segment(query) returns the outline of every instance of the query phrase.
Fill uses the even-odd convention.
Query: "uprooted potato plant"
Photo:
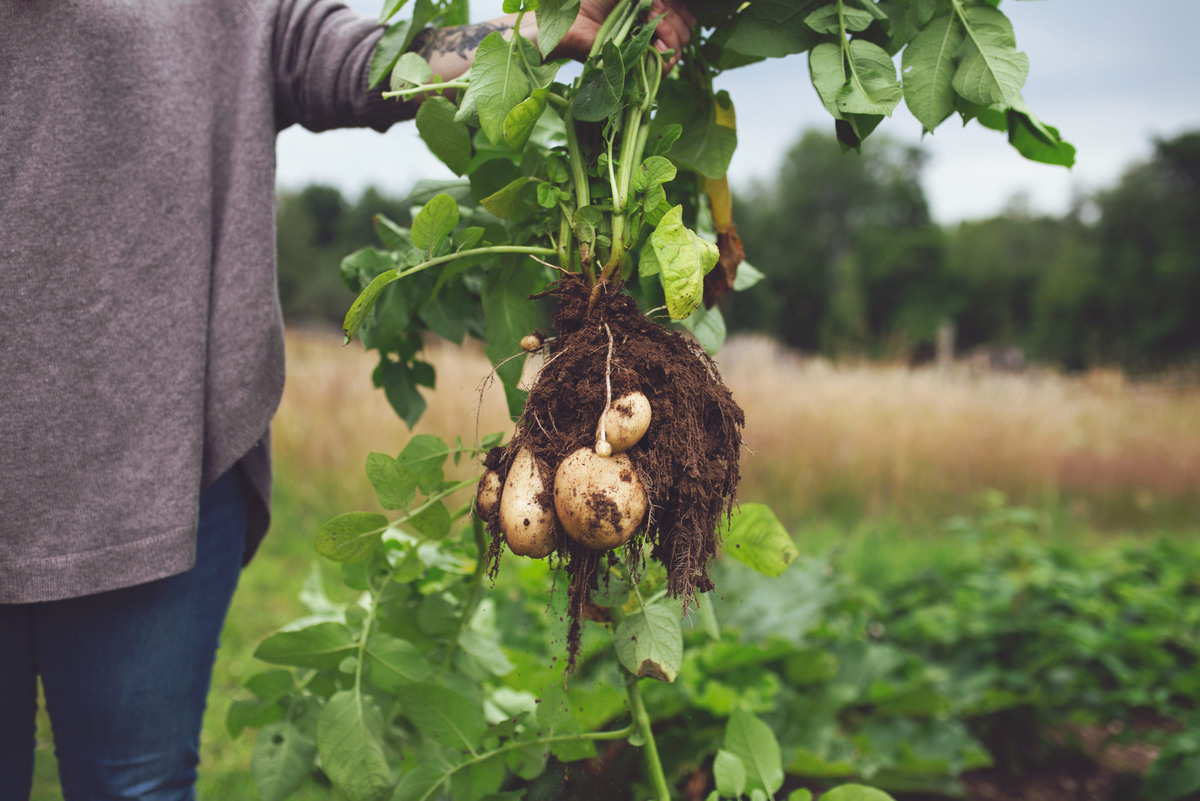
[[[505,9],[537,16],[537,42],[493,32],[482,41],[467,75],[445,81],[407,47],[424,24],[466,22],[466,0],[414,0],[412,18],[393,24],[376,49],[370,79],[398,101],[421,97],[415,125],[432,152],[459,178],[417,185],[409,199],[418,210],[409,229],[377,217],[381,248],[366,248],[345,258],[341,276],[360,295],[345,317],[345,335],[380,353],[373,380],[410,427],[420,418],[436,376],[421,354],[425,336],[482,338],[516,425],[512,437],[467,432],[452,445],[429,435],[414,436],[397,456],[372,452],[365,468],[382,507],[399,516],[354,511],[334,518],[317,533],[317,552],[343,565],[343,581],[362,596],[353,605],[316,604],[316,617],[274,635],[260,646],[258,658],[298,669],[260,674],[248,684],[258,699],[230,713],[231,727],[262,726],[254,773],[265,800],[287,798],[314,769],[351,801],[520,797],[553,757],[565,763],[594,755],[597,741],[624,742],[643,751],[645,787],[660,801],[672,795],[638,680],[673,681],[684,662],[681,617],[691,609],[701,630],[721,636],[705,594],[714,589],[711,561],[722,550],[766,575],[779,575],[797,552],[768,508],[736,502],[743,416],[710,358],[725,338],[718,301],[763,277],[743,260],[726,173],[738,138],[732,100],[712,87],[718,72],[764,59],[807,52],[812,83],[847,148],[856,148],[902,99],[929,130],[954,113],[1001,130],[1029,158],[1064,164],[1074,152],[1030,112],[1018,94],[1027,68],[1004,15],[985,0],[799,0],[692,0],[699,23],[678,64],[668,72],[653,40],[649,1],[618,0],[577,78],[558,82],[560,62],[546,60],[579,12],[579,0],[510,0]],[[503,582],[508,552],[549,562],[545,583],[567,597],[561,620],[571,689],[561,668],[525,687],[500,641],[487,579]],[[711,797],[770,797],[785,781],[778,743],[765,723],[741,709],[729,717],[722,748],[701,758]],[[586,632],[608,639],[625,684],[630,723],[589,732],[580,722],[578,688],[606,675]],[[445,462],[477,459],[477,476],[446,481]],[[520,382],[530,352],[542,357],[531,386]],[[827,798],[878,798],[848,786]],[[520,676],[541,676],[549,666],[526,665]],[[902,51],[906,78],[901,85],[893,58]],[[384,22],[407,3],[388,0]]]

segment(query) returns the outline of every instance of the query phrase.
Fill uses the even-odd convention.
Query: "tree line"
[[[1035,216],[1017,199],[999,216],[943,228],[932,221],[920,178],[927,158],[919,147],[874,138],[860,153],[844,153],[834,137],[810,130],[793,145],[773,182],[753,187],[735,197],[735,216],[748,260],[768,277],[754,288],[725,297],[721,308],[731,331],[758,331],[803,351],[831,355],[916,360],[931,352],[939,330],[953,325],[959,351],[983,347],[1019,347],[1030,360],[1071,370],[1106,365],[1145,371],[1200,362],[1200,320],[1195,309],[1200,297],[1200,131],[1157,142],[1151,159],[1129,167],[1115,186],[1079,199],[1065,216]],[[371,217],[379,212],[405,226],[410,218],[407,203],[369,189],[352,203],[331,187],[313,186],[279,195],[278,212],[280,294],[288,321],[320,319],[339,323],[354,297],[339,280],[337,266],[344,255],[376,241]]]

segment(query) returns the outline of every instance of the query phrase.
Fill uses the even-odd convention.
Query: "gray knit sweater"
[[[270,486],[268,428],[283,387],[283,341],[274,265],[274,141],[276,132],[296,122],[316,131],[345,125],[384,128],[412,111],[366,90],[367,64],[382,29],[338,3],[322,0],[0,0],[0,383],[0,604],[72,598],[181,573],[193,564],[199,491],[236,464],[253,490],[249,557],[265,530]]]

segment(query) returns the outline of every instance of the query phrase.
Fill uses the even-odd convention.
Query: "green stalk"
[[[609,40],[610,34],[617,26],[619,21],[622,25],[627,21],[623,18],[630,16],[636,12],[636,6],[631,10],[632,0],[619,0],[598,30],[591,49],[588,55],[589,59],[600,53],[605,42]]]
[[[430,259],[398,273],[395,280],[417,273],[434,266],[461,258],[494,253],[517,253],[533,255],[550,256],[557,256],[557,251],[553,248],[533,246],[505,245],[495,245],[459,251]]]
[[[638,684],[639,680],[636,676],[630,676],[626,688],[631,707],[633,723],[644,742],[643,749],[647,773],[654,788],[656,801],[670,801],[670,791],[658,752],[652,730],[651,721],[643,703]]]
[[[450,668],[454,655],[458,648],[458,641],[478,606],[483,586],[483,579],[486,572],[488,547],[484,531],[483,520],[476,514],[472,521],[472,530],[477,552],[475,571],[472,577],[470,595],[462,612],[459,616],[457,630],[453,639],[450,643],[443,661],[442,669],[443,673]]]

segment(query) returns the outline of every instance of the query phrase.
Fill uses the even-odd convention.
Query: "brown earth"
[[[599,418],[610,404],[631,391],[641,391],[649,400],[653,414],[645,436],[627,452],[649,499],[645,521],[622,548],[625,563],[635,576],[641,569],[641,545],[651,544],[650,558],[665,565],[670,594],[689,605],[696,593],[713,589],[707,568],[717,551],[719,519],[730,512],[739,478],[739,454],[744,415],[720,377],[715,364],[693,341],[661,327],[641,314],[632,298],[615,285],[604,284],[594,291],[577,275],[566,275],[545,293],[558,301],[554,336],[547,339],[549,355],[531,390],[515,435],[507,447],[489,452],[484,464],[504,478],[517,451],[525,446],[535,455],[546,489],[546,504],[552,503],[554,473],[562,459],[578,449],[595,446]],[[596,551],[569,538],[556,519],[560,541],[554,557],[564,564],[571,579],[571,642],[575,644],[602,559],[616,561],[613,551]],[[496,513],[488,521],[494,572],[504,543]]]

